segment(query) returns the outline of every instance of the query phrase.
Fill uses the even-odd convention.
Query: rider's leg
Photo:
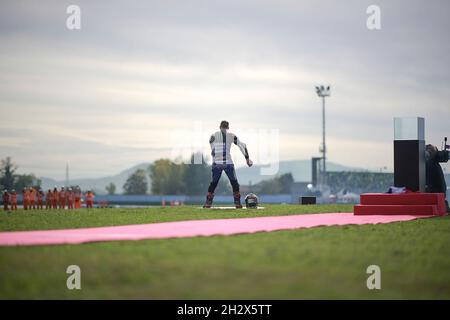
[[[232,185],[234,201],[236,208],[242,208],[242,206],[240,200],[240,187],[238,182],[233,164],[228,164],[225,169],[225,173],[226,173],[230,181],[231,186]]]
[[[217,186],[221,176],[223,168],[222,166],[213,164],[212,169],[212,180],[208,188],[208,192],[207,194],[205,203],[203,207],[206,208],[210,208],[212,205],[214,196],[214,192]]]

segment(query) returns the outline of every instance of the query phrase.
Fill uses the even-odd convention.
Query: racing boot
[[[235,207],[238,209],[242,208],[242,206],[240,200],[241,197],[240,192],[234,192],[233,194]]]
[[[211,208],[213,201],[214,197],[214,193],[210,192],[208,192],[206,198],[206,200],[203,206],[203,208]]]

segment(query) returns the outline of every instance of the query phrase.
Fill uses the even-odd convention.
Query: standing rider
[[[220,125],[220,130],[211,135],[209,142],[211,147],[211,154],[213,159],[212,170],[212,180],[209,186],[206,201],[203,207],[206,208],[211,208],[214,196],[214,192],[217,186],[223,170],[229,178],[233,191],[234,203],[237,208],[242,208],[240,201],[239,183],[237,179],[233,162],[231,158],[230,149],[233,143],[239,147],[245,158],[248,166],[251,167],[253,163],[250,159],[246,145],[237,138],[237,136],[232,133],[228,132],[229,124],[227,121],[222,121]]]

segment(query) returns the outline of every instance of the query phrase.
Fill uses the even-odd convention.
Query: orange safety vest
[[[34,189],[32,189],[29,196],[31,201],[35,201],[36,199],[36,190]]]

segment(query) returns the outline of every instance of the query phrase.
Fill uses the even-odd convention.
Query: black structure
[[[425,122],[424,118],[418,117],[407,117],[405,118],[394,118],[394,185],[397,187],[405,187],[412,191],[416,191],[425,192],[426,186],[425,144]]]
[[[316,197],[312,196],[301,196],[300,199],[300,204],[305,205],[316,204]]]
[[[394,185],[397,187],[406,187],[408,190],[425,192],[426,179],[425,162],[425,140],[394,140]]]

